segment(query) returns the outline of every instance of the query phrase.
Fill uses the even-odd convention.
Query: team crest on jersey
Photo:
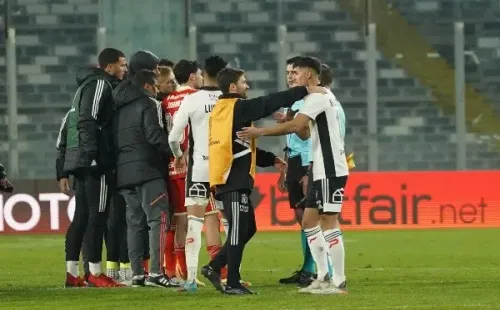
[[[206,188],[203,184],[199,183],[196,183],[192,184],[188,191],[188,197],[199,197],[203,198],[208,197]]]

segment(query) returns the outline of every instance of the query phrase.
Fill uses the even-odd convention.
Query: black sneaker
[[[201,272],[204,276],[204,277],[208,279],[217,290],[223,293],[224,293],[224,288],[221,282],[221,279],[220,272],[215,271],[213,268],[208,265],[202,267]]]
[[[290,277],[286,278],[279,279],[279,283],[282,284],[295,284],[299,283],[299,282],[301,275],[301,271],[295,271]]]
[[[145,284],[146,286],[155,287],[168,288],[175,287],[179,287],[177,286],[172,284],[169,278],[168,278],[164,275],[161,275],[157,276],[150,276],[145,280]]]
[[[223,293],[227,295],[247,295],[258,294],[254,292],[243,286],[233,287],[226,286]]]
[[[134,277],[132,280],[131,286],[134,287],[145,287],[145,278],[143,277]]]
[[[300,273],[300,277],[297,282],[298,286],[301,287],[306,287],[310,285],[313,281],[315,278],[313,273],[305,271],[301,271]]]

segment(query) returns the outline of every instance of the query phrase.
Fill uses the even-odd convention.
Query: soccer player
[[[296,133],[305,140],[309,135],[309,122],[312,122],[311,134],[313,158],[313,178],[312,189],[308,194],[302,225],[307,237],[313,257],[317,265],[318,271],[317,279],[309,286],[300,290],[302,292],[321,294],[335,294],[346,293],[346,281],[344,269],[345,252],[338,219],[342,206],[344,190],[349,172],[344,147],[344,140],[341,134],[337,105],[339,104],[332,92],[328,90],[327,94],[314,94],[306,97],[303,107],[292,121],[286,122],[270,128],[245,128],[239,133],[239,137],[245,139],[255,138],[261,136],[277,136],[292,133]],[[310,57],[301,57],[294,62],[294,73],[297,84],[311,86],[320,84],[319,75],[321,71],[321,64],[317,59]],[[331,255],[333,267],[333,280],[332,282],[328,270],[328,254]],[[320,228],[320,219],[323,224],[325,231]],[[329,253],[324,250],[329,248]]]
[[[110,120],[114,115],[114,103],[112,95],[112,90],[124,76],[127,70],[127,63],[123,53],[117,49],[106,48],[98,55],[99,68],[91,68],[81,71],[77,75],[78,87],[70,112],[67,117],[67,133],[64,171],[75,176],[76,182],[76,206],[73,220],[68,229],[66,236],[66,260],[67,270],[66,283],[81,285],[78,276],[78,261],[84,235],[86,236],[89,264],[91,274],[88,278],[89,286],[103,287],[122,286],[102,273],[101,265],[103,238],[107,220],[108,206],[111,195],[108,190],[111,182],[114,160],[113,150],[109,147],[112,145]]]
[[[171,214],[162,213],[161,242],[160,253],[161,251],[161,258],[164,274],[172,276],[171,281],[178,283],[177,282],[175,276],[176,265],[175,248],[175,234],[176,226],[173,220],[170,221],[169,227],[167,227],[167,219],[169,215],[171,220],[172,218]],[[162,66],[162,61],[161,59],[159,68],[160,74],[158,81],[159,85],[159,90],[157,98],[162,103],[168,96],[168,95],[176,90],[178,86],[173,73],[173,63],[172,67],[166,66],[171,64],[164,61]],[[169,209],[170,213],[172,210],[170,207]],[[171,272],[167,272],[168,269]]]
[[[168,173],[169,175],[167,185],[168,193],[170,204],[175,210],[175,217],[174,222],[176,226],[175,239],[175,254],[177,262],[176,271],[166,268],[165,272],[168,278],[174,279],[177,275],[181,280],[186,280],[187,276],[187,271],[185,251],[185,246],[187,230],[187,211],[185,205],[185,188],[186,168],[179,169],[174,166],[174,156],[169,161]],[[182,102],[184,97],[197,91],[203,85],[203,80],[199,66],[196,62],[183,59],[178,62],[174,68],[174,74],[180,86],[163,100],[162,106],[166,121],[168,133],[172,130],[173,119]],[[188,144],[189,126],[185,127],[180,146],[183,153],[187,152]]]
[[[173,120],[173,126],[169,136],[170,146],[175,157],[174,166],[179,169],[183,169],[186,165],[186,160],[180,146],[185,127],[189,124],[190,128],[187,167],[185,202],[188,216],[188,227],[186,239],[186,249],[187,279],[182,290],[190,292],[197,290],[196,280],[200,248],[202,243],[201,235],[204,224],[206,229],[205,235],[206,239],[207,251],[212,258],[216,256],[221,249],[220,224],[218,217],[218,211],[210,200],[210,191],[208,171],[208,120],[213,107],[222,93],[217,86],[216,77],[219,72],[227,66],[227,62],[219,56],[211,56],[205,60],[203,75],[204,86],[197,92],[185,96],[182,103]]]
[[[306,196],[308,179],[307,173],[311,159],[311,139],[303,140],[294,133],[286,135],[287,144],[285,151],[285,160],[287,160],[288,168],[285,174],[284,171],[280,176],[278,188],[282,193],[288,192],[288,197],[290,206],[294,211],[297,220],[301,225],[304,212],[304,204],[299,202]],[[301,233],[303,259],[303,264],[301,269],[293,273],[291,277],[280,279],[278,283],[285,284],[297,284],[302,287],[310,285],[313,279],[315,268],[315,264],[311,254],[304,230],[302,228]],[[304,99],[294,103],[290,109],[285,113],[276,113],[272,116],[279,122],[293,119],[293,115],[304,105]],[[290,88],[296,86],[294,75],[294,63],[298,56],[287,60],[287,83]]]
[[[176,90],[177,86],[177,82],[175,79],[174,73],[173,72],[173,68],[164,66],[160,66],[159,69],[160,73],[158,81],[159,85],[159,87],[158,100],[162,101],[171,93]]]
[[[254,294],[241,284],[239,270],[244,249],[246,245],[256,232],[255,216],[250,196],[254,183],[255,170],[257,165],[264,167],[274,166],[279,169],[283,169],[287,166],[284,161],[273,154],[256,148],[255,140],[244,141],[236,137],[236,132],[245,127],[250,126],[252,122],[268,116],[282,107],[291,106],[294,102],[303,98],[307,95],[308,91],[307,87],[300,87],[253,99],[246,99],[248,87],[243,71],[231,68],[225,68],[217,76],[217,82],[223,94],[217,102],[212,111],[209,122],[209,172],[210,186],[215,187],[216,199],[222,201],[224,212],[229,223],[229,234],[223,248],[215,258],[211,260],[210,264],[202,268],[203,275],[209,279],[216,289],[226,294],[237,295]],[[223,288],[220,277],[220,269],[227,264],[228,270],[227,286]],[[317,87],[311,87],[312,92],[320,89]]]
[[[69,180],[70,176],[64,169],[64,165],[66,154],[66,145],[68,125],[67,119],[69,114],[74,110],[70,109],[63,118],[61,124],[58,135],[56,146],[58,154],[56,160],[56,175],[59,186],[61,192],[69,196],[71,195],[72,191]],[[71,282],[66,282],[64,287],[86,287],[88,278],[90,276],[90,272],[88,258],[88,251],[84,250],[86,245],[86,239],[84,235],[82,247],[84,278],[78,277],[74,279],[77,281]]]

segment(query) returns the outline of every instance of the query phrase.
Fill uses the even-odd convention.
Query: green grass
[[[247,248],[242,266],[242,276],[253,283],[253,288],[260,295],[243,297],[224,296],[209,286],[199,289],[197,294],[180,294],[172,290],[143,288],[87,289],[62,289],[65,275],[63,236],[0,236],[0,309],[137,309],[196,309],[200,307],[211,309],[299,309],[448,309],[500,308],[500,252],[498,240],[500,230],[483,229],[477,230],[401,231],[346,232],[346,263],[349,291],[348,296],[331,296],[299,295],[295,287],[278,285],[277,281],[280,277],[289,275],[301,262],[299,233],[258,233]],[[205,264],[208,258],[204,255],[199,263]]]

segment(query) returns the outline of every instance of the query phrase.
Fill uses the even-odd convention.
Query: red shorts
[[[177,179],[168,179],[167,183],[167,187],[169,199],[169,204],[174,207],[174,214],[177,215],[186,214],[187,212],[185,205],[185,178],[179,178]]]

